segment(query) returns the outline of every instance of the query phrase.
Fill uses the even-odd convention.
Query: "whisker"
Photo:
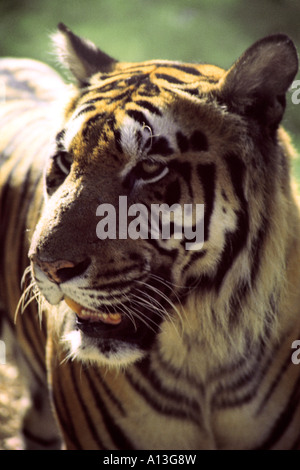
[[[37,298],[38,291],[36,286],[35,281],[30,282],[30,284],[24,289],[25,282],[24,275],[23,276],[23,282],[22,280],[23,287],[23,291],[18,302],[15,312],[14,321],[16,322],[19,313],[23,314],[23,313],[28,306],[33,300]]]
[[[164,286],[171,290],[172,293],[175,297],[178,303],[182,306],[182,304],[178,294],[174,288],[175,287],[182,287],[178,285],[178,286],[170,281],[168,281],[154,274],[150,273],[150,277],[161,283]]]
[[[177,308],[168,296],[164,299],[174,308],[176,312],[179,316],[181,320],[182,326],[184,329],[183,316],[185,320],[185,321],[189,323],[189,319],[187,315],[184,307],[180,298],[178,294],[172,287],[177,285],[175,284],[174,284],[170,281],[168,281],[154,274],[150,273],[150,276],[159,282],[163,285],[165,285],[170,288],[173,294],[181,309],[180,313]]]
[[[161,318],[163,318],[164,317],[162,312],[162,308],[164,311],[164,309],[159,303],[159,306],[158,307],[153,305],[150,301],[146,300],[145,297],[141,298],[138,296],[134,294],[133,295],[131,301],[133,304],[141,307],[145,307],[145,305],[151,310],[155,313]],[[149,318],[149,321],[151,321],[156,324],[154,320]],[[150,295],[149,297],[148,295],[149,299],[153,300],[155,299],[152,299]],[[142,294],[145,295],[145,293]],[[147,315],[145,314],[144,314],[145,316]]]
[[[138,296],[134,294],[131,296],[137,299],[137,300],[133,301],[137,304],[141,306],[145,306],[146,305],[155,313],[161,318],[164,318],[164,314],[170,317],[169,313],[161,303],[150,295],[144,292],[139,289],[136,289],[137,292],[141,292],[143,296],[141,297]],[[145,296],[147,296],[149,300],[146,300]],[[157,305],[152,304],[154,301]]]
[[[164,293],[159,289],[156,287],[142,281],[136,280],[137,283],[145,285],[154,292],[158,294],[164,300],[168,303],[177,314],[181,319],[181,313],[176,306],[165,293]]]
[[[155,333],[157,331],[148,323],[153,323],[154,325],[159,327],[160,326],[141,311],[132,306],[130,306],[131,311],[133,311],[136,318],[137,319],[143,323],[151,330]]]
[[[138,301],[140,298],[132,293],[129,297],[126,293],[124,296],[126,298],[126,302],[121,304],[123,309],[122,313],[128,317],[132,322],[136,331],[137,329],[136,320],[139,320],[145,324],[146,326],[154,331],[154,330],[149,323],[153,323],[155,326],[159,326],[153,319],[149,318],[146,314],[135,307],[145,307],[144,303]],[[120,304],[118,304],[118,309],[120,309]],[[136,297],[138,300],[136,300],[132,297]],[[149,304],[149,306],[153,306]]]
[[[36,291],[37,292],[33,292],[31,296],[26,302],[25,304],[25,297],[24,300],[24,304],[22,301],[22,315],[23,313],[31,302],[34,300],[39,299],[40,295],[40,293]]]
[[[152,309],[153,312],[157,314],[158,312],[161,319],[165,318],[166,316],[172,324],[177,333],[179,333],[178,332],[173,319],[169,312],[159,303],[160,307],[160,308],[155,306],[149,302],[146,303],[149,304]],[[137,301],[136,302],[141,305],[143,305],[145,300],[144,297],[142,300],[140,299]],[[148,296],[151,300],[155,300],[149,294]],[[146,294],[139,290],[137,291],[139,291],[144,295]]]
[[[172,291],[171,292],[174,296],[176,300],[181,306],[182,307],[181,301],[178,294],[174,288],[175,284],[174,286],[170,281],[167,281],[160,277],[156,275],[152,274],[150,274],[150,277],[159,282],[164,286],[165,286]],[[168,298],[170,302],[172,302],[170,298],[168,297],[166,298]],[[152,287],[154,287],[153,285]]]
[[[128,305],[124,304],[122,304],[122,308],[126,310],[121,312],[128,317],[133,324],[136,332],[137,330],[137,326],[135,320],[134,315],[131,311]],[[131,301],[130,300],[126,294],[125,296],[127,299],[127,301]]]
[[[188,289],[190,288],[184,285],[177,284],[172,281],[170,281],[159,276],[155,274],[150,272],[149,275],[151,277],[154,279],[158,280],[160,282],[170,288],[174,288],[172,287],[183,289]]]
[[[21,281],[21,288],[23,291],[24,287],[24,286],[27,280],[27,277],[30,277],[31,279],[31,267],[30,265],[26,267],[23,274]]]

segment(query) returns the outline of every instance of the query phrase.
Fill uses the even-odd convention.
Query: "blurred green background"
[[[57,23],[61,21],[65,23],[76,33],[92,40],[107,53],[120,60],[137,61],[151,59],[171,59],[185,61],[212,63],[227,68],[235,61],[242,52],[256,40],[271,33],[284,32],[291,37],[300,52],[300,0],[0,0],[0,55],[36,58],[56,67],[49,37],[55,30]],[[300,150],[300,104],[293,104],[291,99],[292,93],[288,92],[287,109],[283,125],[290,131],[296,146]],[[300,160],[294,163],[295,172],[300,183]],[[300,74],[295,78],[300,79]]]

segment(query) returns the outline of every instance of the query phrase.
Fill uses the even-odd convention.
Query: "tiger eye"
[[[146,160],[141,162],[141,168],[143,171],[144,172],[151,175],[161,169],[162,165],[160,162],[148,161]]]

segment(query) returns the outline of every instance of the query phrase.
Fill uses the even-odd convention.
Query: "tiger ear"
[[[221,97],[231,109],[244,115],[257,119],[260,123],[268,126],[277,127],[282,118],[285,106],[285,95],[297,72],[298,68],[298,60],[296,48],[290,38],[283,34],[277,34],[263,38],[252,45],[235,63],[228,71],[222,80],[221,84]]]
[[[62,23],[58,23],[58,32],[54,34],[52,39],[56,48],[57,54],[60,61],[68,70],[70,70],[81,86],[84,86],[88,80],[93,74],[101,72],[106,73],[112,71],[117,61],[112,58],[98,49],[96,45],[90,41],[81,38],[76,35],[66,26]]]

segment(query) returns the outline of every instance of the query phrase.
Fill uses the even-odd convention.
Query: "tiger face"
[[[34,278],[41,293],[50,304],[57,305],[56,326],[70,356],[79,360],[126,366],[142,357],[158,342],[163,330],[173,324],[177,330],[201,329],[201,302],[192,314],[184,307],[194,289],[200,289],[205,299],[216,297],[234,277],[234,271],[246,283],[253,273],[245,255],[255,237],[255,229],[264,217],[266,194],[270,189],[264,177],[275,169],[262,165],[269,150],[278,159],[277,130],[284,108],[284,95],[296,71],[295,51],[290,41],[280,35],[258,42],[227,72],[215,66],[183,64],[165,61],[151,61],[137,64],[117,62],[73,34],[62,24],[56,40],[60,53],[79,82],[65,110],[62,124],[55,138],[55,149],[49,159],[45,174],[45,201],[40,220],[33,235],[29,254]],[[187,244],[197,241],[197,220],[194,212],[179,236],[176,228],[183,220],[183,207],[193,208],[197,205],[204,205],[202,242],[187,250]],[[162,224],[158,221],[153,234],[149,226],[151,209],[164,204],[170,209],[170,231],[168,237],[162,237]],[[287,66],[265,85],[265,76],[271,73],[278,61],[278,53]],[[140,236],[129,236],[131,222],[136,230]],[[129,212],[132,206],[141,210],[137,213]],[[99,237],[99,222],[105,235]],[[258,147],[258,136],[265,141]],[[142,219],[142,209],[146,211],[146,218]],[[249,196],[255,191],[255,201]],[[120,201],[126,201],[126,207],[120,205]],[[268,61],[261,60],[268,54]]]

